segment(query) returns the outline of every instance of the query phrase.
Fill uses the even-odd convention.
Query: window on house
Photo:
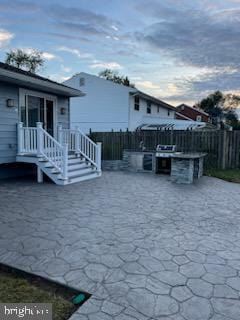
[[[170,116],[170,110],[168,108],[167,114],[168,112],[168,116]]]
[[[184,112],[185,107],[183,104],[181,107],[182,112],[183,110]]]
[[[140,107],[140,101],[139,96],[134,96],[134,109],[137,111],[139,111]]]
[[[160,111],[160,106],[158,104],[157,109],[157,113],[161,112]]]
[[[85,84],[85,78],[80,78],[79,82],[80,80],[80,86],[84,86]]]
[[[199,122],[203,121],[202,120],[202,116],[201,115],[197,115],[196,117],[196,121]]]
[[[147,114],[151,114],[151,102],[147,102]]]

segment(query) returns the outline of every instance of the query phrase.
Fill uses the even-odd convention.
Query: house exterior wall
[[[67,129],[70,128],[70,99],[66,97],[58,96],[57,99],[57,124],[64,126],[62,127]],[[64,108],[65,110],[65,114],[61,114],[61,109]]]
[[[147,100],[140,98],[140,110],[138,111],[134,110],[134,97],[130,94],[138,91],[135,89],[116,84],[110,81],[99,78],[99,77],[84,73],[79,73],[63,83],[74,88],[82,90],[86,95],[80,98],[71,98],[71,106],[70,119],[71,127],[79,126],[84,133],[88,133],[90,129],[93,131],[99,131],[101,132],[115,130],[113,131],[125,130],[127,129],[133,131],[146,120],[142,117],[148,117],[147,110]],[[152,112],[149,116],[149,122],[151,117],[162,119],[175,117],[175,111],[166,108],[160,107],[157,113],[157,105],[152,103]],[[84,79],[84,85],[80,86],[81,79]]]
[[[17,140],[16,125],[18,121],[18,104],[19,98],[18,100],[19,91],[17,86],[11,85],[1,82],[0,83],[0,163],[8,163],[15,162],[16,158],[17,146]],[[6,99],[14,99],[15,107],[6,107]]]
[[[139,99],[139,110],[135,110],[134,107],[135,102],[134,100],[134,96],[130,96],[130,100],[129,119],[129,130],[132,131],[142,124],[151,124],[153,119],[156,121],[155,119],[174,119],[175,117],[175,111],[159,106],[153,103],[151,103],[151,112],[149,115],[147,112],[147,100],[146,100],[142,98]]]
[[[71,127],[79,126],[83,132],[88,133],[90,129],[93,131],[109,131],[113,130],[117,131],[122,130],[126,130],[128,127],[129,92],[131,89],[122,85],[117,85],[109,81],[85,73],[81,73],[74,76],[70,79],[64,82],[64,84],[83,91],[86,95],[79,98],[71,98],[70,103],[71,107],[70,118]],[[80,87],[80,78],[84,79],[84,85]]]
[[[19,86],[6,83],[0,81],[0,164],[12,163],[16,162],[17,146],[17,123],[20,121],[19,116]],[[64,128],[69,128],[69,98],[60,96],[58,96],[57,101],[56,120],[57,124],[62,124]],[[15,107],[6,107],[6,99],[14,99]],[[65,107],[66,113],[63,115],[61,115],[61,108]],[[1,177],[1,171],[0,174]]]
[[[210,118],[209,115],[198,110],[193,108],[186,105],[181,105],[177,107],[177,112],[181,114],[186,117],[195,121],[210,122]],[[179,117],[177,114],[176,118],[178,119],[182,119],[180,115]],[[198,116],[201,116],[201,120],[198,120]]]

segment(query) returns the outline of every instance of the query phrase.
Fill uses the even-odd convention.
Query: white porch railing
[[[58,141],[54,138],[42,127],[42,123],[38,122],[36,127],[23,127],[23,123],[21,121],[18,125],[18,155],[34,155],[40,158],[46,159],[61,175],[63,179],[68,179],[68,152],[71,151],[81,155],[94,166],[99,173],[101,172],[101,143],[95,143],[78,128],[74,130],[70,129],[63,129],[60,125],[58,129]]]
[[[62,145],[55,139],[50,135],[49,135],[47,131],[42,128],[42,123],[37,123],[37,127],[23,127],[23,123],[20,122],[18,125],[18,155],[35,155],[38,157],[46,159],[59,173],[61,173],[63,179],[67,179],[68,163],[68,147],[66,143]]]
[[[96,167],[97,171],[101,172],[101,143],[96,143],[94,142],[78,128],[74,129],[63,129],[61,125],[58,128],[58,139],[60,144],[66,143],[68,145],[69,151],[72,151],[80,154],[89,161],[92,165]]]

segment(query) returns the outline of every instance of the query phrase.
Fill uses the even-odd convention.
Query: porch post
[[[68,176],[68,145],[69,144],[65,143],[63,145],[63,179],[66,180],[67,180]]]
[[[102,144],[101,142],[97,142],[97,160],[96,158],[97,162],[96,160],[97,164],[97,170],[100,174],[101,170],[101,154]]]
[[[21,154],[23,151],[23,122],[19,122],[17,126],[18,132],[18,154]]]
[[[58,140],[61,145],[62,145],[63,141],[63,138],[62,125],[58,125]]]
[[[75,136],[75,142],[76,146],[75,144],[75,150],[76,148],[75,152],[80,153],[80,137],[79,128],[77,125],[75,128],[76,133]]]
[[[38,183],[43,183],[43,173],[40,167],[38,165],[37,170],[37,179]]]
[[[43,140],[43,136],[42,123],[41,122],[37,122],[37,156],[40,157],[43,155],[43,151],[44,145]]]

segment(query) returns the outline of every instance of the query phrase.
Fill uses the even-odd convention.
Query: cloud
[[[90,66],[91,69],[95,69],[99,68],[100,69],[104,69],[119,70],[123,68],[119,63],[115,62],[106,62],[98,61],[94,61]]]
[[[106,35],[104,36],[111,34],[110,29],[117,31],[118,27],[121,26],[119,22],[107,16],[100,14],[78,7],[70,7],[64,6],[57,4],[55,4],[49,7],[50,14],[53,18],[55,23],[59,28],[70,31],[79,33],[85,35],[93,36]]]
[[[223,70],[218,70],[206,73],[197,77],[186,80],[180,85],[183,88],[185,88],[186,92],[195,95],[203,96],[207,93],[212,92],[217,90],[224,91],[236,91],[240,90],[240,70],[236,69],[231,70],[227,69],[221,69]]]
[[[72,71],[71,67],[66,67],[68,66],[61,65],[61,70],[64,72],[70,73]]]
[[[217,90],[221,91],[225,93],[230,93],[230,92],[238,94],[240,93],[240,69],[222,68],[217,68],[214,70],[203,71],[203,72],[197,76],[188,77],[184,77],[180,79],[176,79],[176,83],[168,84],[168,89],[162,98],[173,101],[178,101],[182,102],[186,101],[197,102]]]
[[[42,55],[43,59],[50,61],[51,60],[57,59],[59,58],[55,55],[51,53],[47,52],[43,52]]]
[[[2,29],[0,29],[0,47],[3,47],[9,44],[9,42],[13,39],[14,35],[14,34],[6,30]]]
[[[55,38],[63,39],[65,41],[71,40],[75,41],[78,40],[76,41],[90,42],[90,40],[84,37],[78,36],[73,34],[69,34],[53,32],[42,32],[43,35],[49,36]]]
[[[136,38],[140,41],[147,43],[152,50],[162,53],[189,66],[195,66],[201,68],[206,66],[210,68],[216,67],[224,67],[228,66],[235,67],[239,65],[240,37],[240,31],[239,24],[240,20],[239,15],[240,9],[230,10],[206,10],[200,5],[200,1],[193,2],[195,7],[186,1],[180,2],[168,0],[164,2],[154,1],[148,2],[144,13],[151,16],[153,22],[141,32],[136,33]]]
[[[64,46],[57,48],[58,51],[67,52],[72,54],[78,57],[79,58],[84,59],[93,58],[93,55],[89,53],[84,53],[79,50],[80,49],[66,47]]]
[[[153,83],[150,81],[138,81],[137,80],[136,85],[145,89],[160,89],[159,85],[157,85]]]
[[[57,25],[59,27],[66,30],[73,32],[77,32],[81,33],[85,35],[95,36],[104,35],[108,35],[108,32],[104,31],[104,29],[95,27],[88,23],[84,23],[66,22],[58,22]]]
[[[67,76],[60,74],[52,74],[48,77],[52,80],[60,83],[65,81],[69,79],[71,76]]]
[[[5,11],[10,11],[14,12],[18,11],[31,12],[35,12],[39,10],[39,6],[29,1],[18,1],[12,0],[10,1],[1,1],[0,5],[0,9],[2,12]]]
[[[111,25],[111,27],[114,31],[118,31],[120,29],[116,26],[114,25]]]

